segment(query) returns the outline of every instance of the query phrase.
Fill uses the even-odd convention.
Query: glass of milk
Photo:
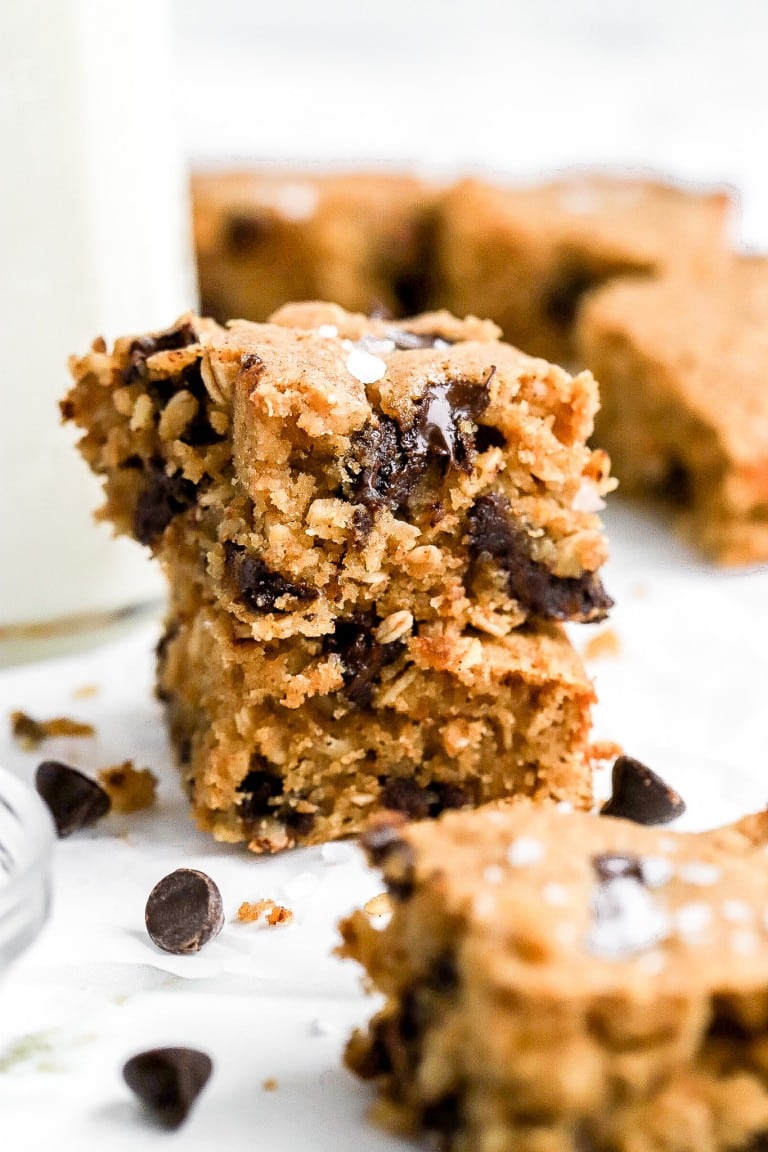
[[[196,302],[187,201],[187,177],[172,113],[172,23],[169,3],[158,0],[4,0],[0,8],[0,127],[5,159],[0,190],[0,328],[2,408],[0,438],[0,661],[30,653],[29,643],[37,637],[83,636],[89,627],[126,614],[162,596],[161,575],[136,543],[112,537],[108,525],[95,523],[92,514],[101,501],[100,488],[73,447],[77,435],[61,425],[57,404],[68,389],[67,357],[86,352],[93,338],[163,328]]]

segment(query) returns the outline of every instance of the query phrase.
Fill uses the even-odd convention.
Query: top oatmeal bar
[[[102,514],[172,564],[175,588],[214,599],[260,640],[328,634],[336,618],[375,606],[382,618],[407,607],[416,620],[441,618],[500,637],[529,619],[596,620],[611,605],[596,574],[607,552],[596,511],[610,486],[606,454],[586,448],[598,402],[596,382],[588,371],[575,376],[500,342],[493,324],[437,312],[394,323],[347,313],[332,304],[285,306],[264,326],[236,320],[226,329],[190,314],[165,333],[119,339],[110,353],[100,341],[86,357],[72,362],[75,385],[63,405],[63,414],[86,430],[79,448],[94,471],[104,476],[107,501]]]

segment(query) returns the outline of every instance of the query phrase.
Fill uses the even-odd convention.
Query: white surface
[[[350,1029],[369,1015],[372,1005],[362,996],[356,968],[333,958],[337,918],[381,889],[350,844],[295,852],[273,859],[253,859],[235,848],[215,845],[193,829],[166,748],[159,707],[151,697],[152,650],[157,630],[147,628],[92,654],[0,673],[0,715],[18,707],[43,717],[62,713],[95,722],[98,740],[54,740],[37,753],[24,753],[0,732],[0,762],[29,778],[41,757],[61,757],[90,771],[128,758],[156,770],[162,780],[158,810],[127,818],[110,817],[97,829],[59,843],[56,867],[54,916],[43,937],[0,986],[0,1108],[4,1141],[17,1152],[36,1152],[63,1133],[77,1152],[131,1152],[183,1143],[187,1152],[201,1152],[220,1145],[230,1151],[378,1152],[407,1146],[374,1130],[363,1121],[370,1093],[340,1067],[339,1054]],[[768,799],[765,617],[768,571],[732,574],[706,568],[652,519],[613,505],[606,516],[614,551],[605,579],[618,604],[611,625],[620,638],[620,655],[591,664],[601,697],[596,731],[657,768],[680,790],[690,806],[683,827],[715,825],[764,806]],[[171,1043],[198,1045],[214,1057],[215,1074],[181,1136],[157,1133],[140,1117],[119,1077],[123,1060],[142,1048]],[[143,931],[143,907],[151,887],[165,873],[186,864],[206,870],[221,887],[228,921],[221,935],[194,958],[168,957],[156,950]],[[240,902],[264,897],[283,900],[297,913],[293,925],[271,929],[231,923]],[[8,1068],[3,1063],[20,1038],[32,1036],[39,1050]],[[601,626],[572,629],[580,647]],[[98,684],[98,696],[76,699],[77,688]],[[268,1077],[279,1081],[274,1093],[261,1088]]]
[[[112,541],[108,527],[94,525],[90,512],[100,502],[98,485],[72,449],[75,433],[60,427],[58,403],[68,388],[67,358],[74,353],[85,355],[93,339],[166,326],[194,302],[184,157],[173,122],[171,61],[172,33],[168,0],[134,0],[129,21],[119,0],[4,0],[0,7],[0,135],[4,159],[0,193],[0,339],[3,349],[0,438],[0,628],[133,605],[159,594],[158,579],[136,544]]]

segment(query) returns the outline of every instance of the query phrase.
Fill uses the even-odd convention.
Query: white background
[[[56,856],[54,917],[43,937],[0,987],[0,1123],[4,1148],[34,1152],[51,1144],[86,1152],[182,1147],[189,1152],[220,1146],[231,1152],[369,1152],[404,1147],[363,1124],[369,1094],[339,1067],[339,1050],[352,1024],[370,1013],[352,968],[331,958],[337,916],[380,888],[355,856],[336,864],[315,850],[259,861],[215,845],[192,830],[167,750],[159,710],[151,695],[153,628],[144,628],[117,644],[80,658],[0,673],[0,715],[19,707],[41,715],[72,714],[97,723],[97,742],[60,742],[44,750],[90,770],[131,757],[161,775],[160,808],[130,821],[111,818],[97,830],[62,843]],[[245,3],[178,0],[177,13],[179,131],[189,156],[199,159],[370,160],[458,170],[477,164],[525,175],[571,164],[607,163],[657,167],[679,177],[732,182],[742,188],[747,241],[768,243],[768,162],[766,158],[768,4],[755,2],[471,3]],[[768,572],[715,572],[694,557],[656,519],[615,505],[606,516],[614,552],[605,581],[618,602],[612,625],[619,637],[619,655],[590,664],[600,695],[596,734],[616,741],[666,775],[689,801],[689,826],[717,823],[764,804],[768,798],[767,630]],[[214,1055],[216,1074],[188,1125],[176,1138],[146,1127],[121,1083],[120,1066],[133,1051],[161,1043],[194,1043]],[[168,959],[151,946],[142,929],[144,900],[159,876],[184,863],[204,868],[220,883],[229,919],[223,935],[196,958]],[[272,931],[231,924],[240,900],[281,897],[297,911],[294,925]],[[0,761],[30,778],[39,757],[17,749],[2,730]],[[74,691],[87,682],[99,685],[98,696],[77,701]],[[279,1081],[275,1093],[260,1087],[268,1076]],[[574,629],[580,647],[592,630]]]

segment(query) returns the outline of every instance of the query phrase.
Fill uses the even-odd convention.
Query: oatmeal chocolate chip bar
[[[368,312],[378,309],[395,316],[412,315],[428,306],[430,259],[435,190],[415,177],[381,172],[323,174],[255,169],[251,171],[197,172],[192,181],[194,232],[204,312],[224,321],[235,316],[261,322],[287,301],[332,299],[350,310]]]
[[[171,580],[171,613],[159,660],[159,687],[198,820],[221,839],[244,840],[258,853],[355,833],[377,807],[395,808],[416,817],[517,793],[589,802],[588,736],[592,688],[557,621],[599,620],[611,605],[597,574],[606,549],[596,510],[610,484],[605,453],[588,450],[597,384],[588,372],[576,377],[500,343],[493,324],[437,312],[398,322],[374,321],[330,305],[287,305],[266,325],[237,321],[227,328],[189,315],[167,332],[118,341],[111,354],[101,345],[72,366],[76,381],[63,412],[86,430],[79,447],[95,472],[105,478],[106,517],[155,551]]]
[[[155,551],[167,566],[177,592],[212,599],[248,627],[254,639],[329,636],[339,620],[374,611],[381,620],[403,610],[419,621],[440,617],[497,637],[531,619],[591,621],[602,618],[611,604],[597,575],[607,550],[597,514],[609,481],[606,454],[586,448],[597,403],[597,385],[588,371],[574,376],[499,342],[493,324],[437,312],[394,324],[346,313],[334,305],[291,305],[278,312],[268,326],[234,321],[227,330],[189,315],[167,332],[117,341],[111,354],[99,347],[72,365],[76,383],[62,409],[87,431],[79,446],[90,466],[106,479],[106,517]]]
[[[573,328],[583,299],[593,288],[628,272],[654,276],[671,266],[685,267],[694,273],[720,262],[726,253],[731,201],[724,192],[691,192],[657,181],[585,173],[567,176],[548,184],[505,186],[475,179],[459,182],[441,197],[436,245],[440,304],[459,314],[469,312],[490,317],[501,326],[506,339],[531,353],[569,364],[574,358]]]
[[[587,303],[579,324],[580,353],[600,375],[603,409],[596,436],[613,454],[624,493],[663,498],[683,532],[708,555],[726,565],[768,561],[768,259],[746,257],[732,261],[716,275],[692,280],[672,276],[656,282],[628,281],[605,288]]]
[[[294,637],[257,643],[232,615],[210,605],[182,614],[172,614],[160,648],[159,693],[166,705],[173,744],[199,825],[220,840],[245,841],[254,853],[272,852],[359,833],[373,812],[386,807],[416,819],[513,794],[563,798],[587,806],[592,795],[588,743],[593,689],[561,626],[544,624],[497,638],[441,624],[415,625],[404,610],[379,621],[373,611],[339,619],[331,633],[319,638]]]
[[[370,861],[382,868],[393,904],[392,918],[383,931],[359,911],[342,924],[342,954],[358,961],[386,1002],[366,1032],[351,1039],[346,1062],[361,1076],[374,1081],[380,1094],[374,1115],[384,1125],[414,1133],[428,1131],[450,1152],[611,1152],[734,1152],[762,1147],[768,1128],[768,855],[768,815],[764,813],[718,831],[687,835],[522,801],[501,808],[443,815],[438,821],[405,826],[384,819],[373,822],[364,839]]]

